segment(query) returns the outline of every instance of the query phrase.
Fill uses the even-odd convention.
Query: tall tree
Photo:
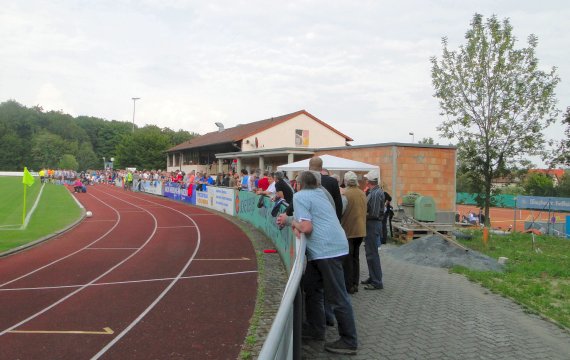
[[[552,178],[546,174],[533,172],[527,175],[522,183],[522,186],[525,191],[525,194],[531,196],[554,196],[554,184]]]
[[[507,18],[501,22],[494,16],[484,21],[482,15],[474,14],[470,27],[466,34],[466,43],[456,51],[449,50],[447,38],[442,38],[443,52],[441,59],[431,57],[432,68],[431,72],[435,95],[438,99],[442,115],[448,117],[438,128],[443,137],[457,140],[458,159],[471,173],[478,176],[481,204],[485,210],[486,219],[489,219],[489,207],[491,203],[491,182],[494,177],[501,176],[524,161],[525,157],[539,153],[545,141],[542,130],[553,122],[557,114],[554,89],[560,80],[554,67],[547,72],[539,69],[535,50],[538,44],[537,36],[528,36],[528,48],[515,49],[516,40],[512,33],[512,26]]]
[[[566,127],[564,133],[566,137],[558,142],[553,142],[555,149],[551,153],[545,160],[549,160],[550,166],[554,167],[558,165],[563,165],[570,166],[570,107],[567,107],[566,111],[563,118],[562,122]]]
[[[566,170],[557,187],[556,188],[556,192],[557,196],[562,197],[570,197],[570,170]]]
[[[64,154],[71,152],[69,144],[58,135],[53,134],[46,131],[44,131],[33,137],[31,152],[33,157],[33,164],[34,168],[53,168],[57,167]]]
[[[58,163],[58,168],[62,169],[73,170],[75,171],[78,170],[78,163],[76,159],[73,155],[69,154],[64,154],[61,159]]]
[[[166,165],[166,150],[173,145],[169,140],[168,136],[161,132],[161,129],[153,125],[149,125],[138,129],[133,133],[124,136],[120,144],[118,143],[116,155],[117,166],[126,167],[135,167],[139,169],[163,169]]]

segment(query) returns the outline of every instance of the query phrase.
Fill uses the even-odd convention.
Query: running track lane
[[[144,194],[127,192],[111,186],[98,185],[89,187],[89,193],[75,195],[93,215],[71,230],[39,246],[0,260],[0,346],[2,358],[13,359],[86,359],[93,358],[116,359],[204,359],[237,358],[248,328],[255,304],[257,278],[255,253],[247,236],[230,221],[199,208]]]

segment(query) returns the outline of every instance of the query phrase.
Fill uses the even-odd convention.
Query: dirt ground
[[[491,228],[506,230],[511,226],[518,231],[524,231],[524,222],[533,220],[543,222],[548,221],[549,218],[555,217],[555,222],[565,222],[566,216],[570,215],[567,213],[558,213],[536,210],[528,210],[504,208],[490,208]],[[476,216],[479,212],[479,210],[476,206],[470,205],[457,205],[457,210],[461,216],[474,212]]]

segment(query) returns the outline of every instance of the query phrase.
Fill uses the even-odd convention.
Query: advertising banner
[[[168,198],[189,203],[192,204],[196,204],[196,192],[192,192],[192,196],[188,196],[188,188],[182,187],[178,183],[166,182],[164,185],[163,195]]]
[[[163,193],[162,182],[156,181],[143,180],[140,184],[140,191],[156,195],[163,195]]]
[[[195,191],[196,195],[196,205],[208,208],[210,208],[210,199],[208,191]]]
[[[278,251],[286,267],[287,271],[290,271],[295,259],[295,237],[290,227],[288,226],[281,229],[276,225],[276,218],[270,214],[274,204],[268,197],[264,197],[264,205],[258,208],[259,195],[246,191],[236,191],[236,208],[238,217],[250,223],[265,233],[271,239]]]
[[[225,213],[232,216],[236,215],[235,206],[235,190],[231,188],[222,187],[208,186],[206,191],[196,191],[196,205],[201,206],[221,212]]]
[[[548,211],[548,210],[555,211],[563,211],[570,212],[570,198],[548,197],[517,196],[517,208],[524,209],[538,209]]]
[[[231,188],[209,186],[207,189],[209,195],[210,205],[212,209],[225,213],[229,215],[235,216],[235,192],[237,191]]]

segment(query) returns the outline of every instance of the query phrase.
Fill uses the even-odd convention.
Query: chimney
[[[218,132],[222,132],[224,129],[224,125],[222,123],[218,122],[215,123],[215,124],[218,128]]]

